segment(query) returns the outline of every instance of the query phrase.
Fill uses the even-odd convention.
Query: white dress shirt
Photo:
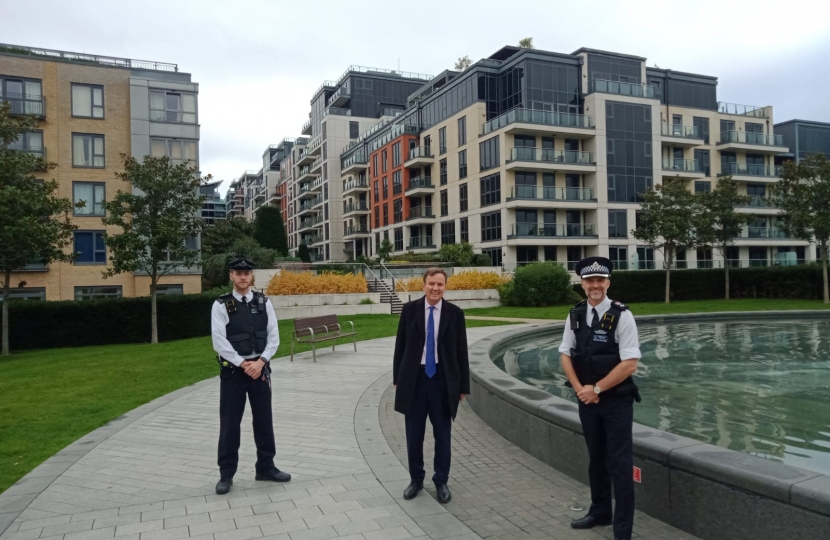
[[[443,298],[434,306],[435,308],[432,313],[434,324],[435,360],[437,366],[439,361],[438,354],[438,336]],[[421,362],[421,365],[425,365],[426,359],[426,337],[428,334],[428,330],[430,310],[431,306],[425,297],[425,339]]]
[[[212,341],[214,350],[224,359],[239,367],[244,360],[260,358],[267,363],[276,352],[280,341],[276,314],[270,301],[266,298],[265,305],[268,320],[267,325],[267,340],[265,350],[259,355],[254,355],[247,357],[240,356],[233,348],[226,336],[226,327],[229,322],[229,316],[226,306],[218,301],[213,303],[211,315]],[[233,296],[238,301],[242,301],[243,296],[234,289]],[[254,295],[252,290],[245,295],[249,305]]]
[[[615,331],[615,340],[619,346],[621,360],[640,359],[641,355],[637,327],[633,316],[629,310],[623,310]],[[576,348],[576,339],[568,318],[566,322],[562,342],[559,348],[559,352],[570,356],[572,349]],[[611,300],[606,296],[595,308],[600,319],[611,308]],[[588,303],[585,323],[590,327],[593,319],[592,306]]]

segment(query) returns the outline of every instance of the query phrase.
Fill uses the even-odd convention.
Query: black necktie
[[[591,328],[592,330],[596,330],[599,326],[599,317],[597,312],[595,308],[592,308],[592,314],[593,318],[591,324]]]

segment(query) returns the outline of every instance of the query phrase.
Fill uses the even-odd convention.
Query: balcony
[[[408,249],[412,250],[423,249],[435,249],[435,246],[431,237],[411,237],[408,245]]]
[[[308,153],[306,149],[301,149],[298,156],[298,159],[295,165],[300,166],[311,165],[316,159],[314,155]]]
[[[682,179],[701,179],[706,176],[702,168],[699,160],[691,160],[676,158],[668,158],[664,157],[662,161],[663,178],[669,178],[678,177]]]
[[[264,202],[266,198],[268,190],[267,186],[265,186],[256,191],[256,193],[254,197],[254,202]]]
[[[578,173],[589,173],[597,171],[591,152],[571,151],[524,147],[513,147],[510,153],[510,158],[505,165],[507,170],[519,169],[523,170],[556,171]]]
[[[647,85],[598,79],[591,80],[589,93],[604,93],[628,96],[648,98],[654,98],[654,87]]]
[[[776,154],[789,152],[789,148],[784,144],[782,135],[755,133],[736,131],[723,131],[720,136],[720,140],[718,143],[718,150],[737,150],[746,151],[754,153],[761,153]]]
[[[368,157],[364,152],[359,152],[342,161],[341,168],[341,175],[353,174],[368,169]]]
[[[317,174],[320,170],[322,166],[324,160],[323,160],[322,156],[318,156],[312,164],[309,169],[312,173]]]
[[[317,196],[316,192],[312,190],[312,187],[310,183],[302,184],[298,187],[296,194],[296,198],[300,200],[310,198],[314,198]]]
[[[746,213],[762,215],[776,215],[781,211],[772,205],[764,196],[751,195],[745,204],[736,205],[736,212],[741,213]]]
[[[405,196],[411,196],[434,193],[435,189],[430,176],[416,176],[409,179],[405,192]]]
[[[548,224],[540,225],[536,223],[513,223],[511,227],[511,232],[508,236],[508,240],[524,238],[536,239],[555,238],[597,238],[596,228],[594,224],[582,224],[578,223],[566,224]]]
[[[413,225],[420,223],[432,223],[435,218],[431,207],[427,206],[418,206],[410,209],[407,220],[406,220],[408,224]]]
[[[580,202],[588,203],[593,208],[596,204],[596,198],[593,188],[569,188],[542,186],[519,185],[511,187],[510,194],[506,201],[509,203],[513,202],[517,204],[508,204],[508,208],[526,205],[526,201],[567,202],[579,203]]]
[[[344,237],[365,237],[370,235],[370,231],[367,225],[358,225],[356,226],[346,226],[344,230]]]
[[[302,201],[300,205],[298,210],[297,215],[300,215],[313,210],[314,207],[321,202],[322,202],[322,198],[318,197],[313,199]]]
[[[744,227],[740,234],[739,238],[744,239],[761,240],[793,239],[782,230],[777,227]]]
[[[277,202],[280,201],[284,198],[284,194],[280,192],[277,188],[276,188],[272,190],[268,196],[268,202],[275,201]]]
[[[661,141],[667,145],[679,147],[693,147],[705,144],[697,126],[688,126],[684,125],[663,123],[661,130]]]
[[[332,107],[328,107],[324,112],[323,116],[332,115],[347,116],[351,116],[353,112],[349,109],[345,108]]]
[[[301,130],[301,134],[311,136],[312,134],[312,121],[309,117],[309,120],[304,123]]]
[[[409,152],[407,161],[404,163],[406,168],[430,165],[434,164],[435,160],[430,148],[430,147],[419,146],[411,149]]]
[[[311,173],[311,167],[307,166],[304,166],[299,169],[297,180],[298,183],[309,182],[314,180],[318,175]]]
[[[723,114],[742,116],[746,116],[758,118],[764,118],[768,117],[766,109],[763,107],[744,105],[722,102],[718,102],[718,113]]]
[[[368,206],[365,201],[360,201],[356,202],[350,203],[345,203],[343,209],[343,217],[355,214],[368,214],[370,211]]]
[[[312,140],[306,148],[306,153],[310,155],[315,156],[321,155],[322,151],[322,136],[317,136]]]
[[[769,166],[761,164],[729,163],[723,163],[720,176],[731,176],[734,180],[750,182],[777,182],[781,172],[781,166]]]
[[[481,137],[501,129],[510,126],[504,133],[555,134],[567,135],[572,138],[591,137],[595,135],[595,130],[591,116],[527,109],[513,109],[483,124]]]
[[[352,193],[368,191],[369,187],[368,182],[364,179],[354,180],[348,181],[343,184],[343,188],[342,195],[344,196],[348,195]]]
[[[346,104],[350,100],[351,96],[349,89],[344,86],[340,86],[329,98],[327,104],[328,107],[340,107]]]
[[[24,115],[33,115],[39,119],[44,120],[46,119],[45,97],[41,95],[35,95],[16,93],[6,93],[4,96],[0,97],[0,101],[9,102],[11,107],[9,113],[11,116]]]

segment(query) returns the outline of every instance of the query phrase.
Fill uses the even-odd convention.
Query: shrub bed
[[[324,273],[315,276],[309,273],[284,271],[279,274],[273,276],[267,288],[267,294],[272,295],[332,294],[361,293],[368,292],[368,286],[365,277],[361,274],[354,275],[350,273],[342,275],[330,273]]]

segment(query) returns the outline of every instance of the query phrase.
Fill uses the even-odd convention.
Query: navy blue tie
[[[425,370],[426,375],[430,378],[434,377],[437,371],[436,367],[435,348],[435,332],[433,314],[435,307],[430,305],[429,310],[430,310],[428,318],[426,347]]]

